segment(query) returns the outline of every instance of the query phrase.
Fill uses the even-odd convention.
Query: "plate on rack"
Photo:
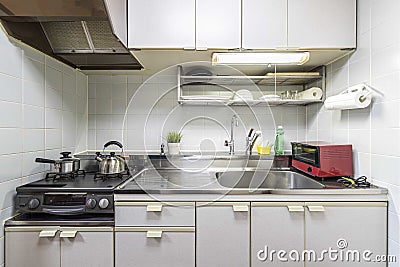
[[[267,94],[269,95],[264,95],[259,98],[259,100],[268,101],[277,101],[281,99],[279,95],[273,94]]]
[[[224,96],[206,95],[193,95],[191,96],[181,96],[181,99],[184,100],[212,100],[227,101],[231,99],[233,97],[229,96]]]

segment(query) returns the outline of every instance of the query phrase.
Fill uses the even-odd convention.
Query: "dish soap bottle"
[[[275,152],[275,155],[284,155],[284,131],[282,126],[278,126],[276,133],[275,144],[274,148]]]

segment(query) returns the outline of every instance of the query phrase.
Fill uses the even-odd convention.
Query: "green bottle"
[[[274,148],[275,152],[275,155],[284,155],[284,131],[282,126],[278,126],[276,133],[275,144]]]

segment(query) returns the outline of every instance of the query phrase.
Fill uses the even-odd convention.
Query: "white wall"
[[[88,145],[89,149],[102,149],[105,142],[114,139],[121,141],[125,144],[126,149],[139,151],[148,150],[159,150],[161,142],[166,143],[161,137],[165,137],[169,130],[182,130],[183,136],[180,149],[190,151],[230,151],[224,144],[224,140],[229,139],[231,116],[236,113],[239,117],[241,123],[235,130],[236,151],[243,151],[245,147],[245,136],[251,127],[263,132],[263,138],[273,141],[276,125],[283,125],[285,130],[286,149],[290,149],[290,141],[305,140],[305,107],[274,107],[270,109],[266,107],[251,107],[199,106],[180,105],[177,103],[176,76],[176,69],[170,69],[168,75],[159,75],[152,77],[129,75],[89,75],[89,116]],[[208,94],[232,94],[229,90],[206,86],[187,86],[185,95]],[[233,90],[246,88],[252,90],[255,100],[264,92],[253,86],[242,85],[228,87]],[[127,115],[124,122],[125,110]],[[260,88],[264,90],[271,88]]]
[[[87,114],[87,76],[65,65],[26,46],[10,41],[0,30],[0,154],[0,219],[3,220],[9,217],[13,212],[13,199],[16,187],[27,182],[42,178],[46,166],[33,162],[36,157],[58,158],[61,151],[79,151],[86,150]],[[3,225],[0,224],[0,266],[4,266],[3,248],[4,244]]]
[[[365,175],[371,178],[374,183],[389,188],[390,192],[389,217],[389,254],[397,254],[397,260],[400,260],[399,230],[400,226],[400,175],[396,167],[400,165],[400,28],[400,2],[396,0],[363,0],[358,2],[358,22],[357,51],[351,55],[335,62],[328,66],[327,92],[328,96],[336,94],[350,86],[363,82],[370,84],[385,94],[383,98],[376,99],[370,107],[364,109],[345,111],[326,111],[322,104],[307,106],[307,140],[324,140],[336,142],[347,142],[353,144],[354,156],[355,176]],[[391,266],[398,266],[397,262]]]

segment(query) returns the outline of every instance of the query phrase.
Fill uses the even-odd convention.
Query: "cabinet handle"
[[[304,212],[304,210],[305,210],[303,206],[287,206],[287,207],[290,213],[291,212]]]
[[[77,231],[76,230],[72,230],[70,231],[63,231],[60,233],[60,237],[63,238],[75,238],[76,236]]]
[[[163,205],[161,204],[148,204],[147,207],[147,211],[150,212],[161,212],[162,210]]]
[[[209,49],[206,47],[196,47],[196,50],[199,51],[206,51]]]
[[[324,206],[307,206],[309,211],[312,212],[324,212],[325,210]]]
[[[56,229],[54,230],[43,230],[39,233],[39,237],[42,238],[51,237],[55,237],[56,234],[58,230]]]
[[[249,210],[249,209],[248,205],[238,204],[234,204],[233,207],[233,211],[236,212],[248,212]]]
[[[147,235],[146,233],[147,238],[161,238],[162,236],[162,231],[154,230],[150,230],[152,231],[147,231]]]

